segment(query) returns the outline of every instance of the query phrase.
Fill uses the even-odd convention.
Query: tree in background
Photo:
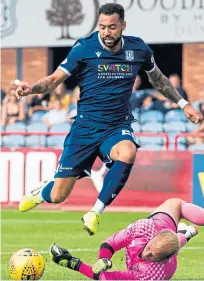
[[[61,28],[61,37],[58,39],[62,39],[64,38],[69,39],[73,39],[72,38],[69,33],[69,29],[70,25],[80,25],[84,18],[84,14],[82,14],[82,6],[80,0],[52,0],[51,7],[51,9],[46,11],[47,20],[49,21],[51,26],[60,26]]]

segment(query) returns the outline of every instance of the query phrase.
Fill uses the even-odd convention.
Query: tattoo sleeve
[[[172,102],[177,103],[182,97],[172,85],[169,80],[160,70],[157,66],[156,66],[154,70],[150,72],[147,72],[148,77],[150,82],[155,89],[165,97],[172,101]]]
[[[42,78],[35,83],[32,87],[32,92],[35,93],[45,93],[49,91],[54,89],[56,86],[52,77],[51,76],[47,76],[47,77]]]

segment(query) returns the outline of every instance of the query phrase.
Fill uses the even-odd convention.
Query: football
[[[9,273],[13,280],[39,280],[42,276],[44,272],[45,266],[45,261],[42,255],[35,250],[33,249],[29,249],[25,248],[27,249],[22,249],[14,253],[10,259],[8,267]]]

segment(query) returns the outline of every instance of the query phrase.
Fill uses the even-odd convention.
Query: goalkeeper
[[[183,223],[179,223],[179,219],[183,218],[194,224],[204,226],[204,209],[193,204],[185,202],[180,199],[172,199],[167,200],[157,208],[148,218],[139,220],[131,224],[126,228],[111,236],[104,241],[101,246],[99,251],[98,260],[93,266],[87,264],[83,262],[78,258],[72,256],[66,249],[60,248],[57,244],[53,244],[50,249],[50,254],[54,262],[60,265],[79,272],[84,275],[92,279],[99,280],[169,280],[175,273],[177,266],[177,256],[180,248],[184,246],[186,242],[197,234],[197,231],[193,225],[188,226]],[[124,247],[126,251],[126,261],[127,271],[108,271],[112,266],[111,259],[114,253]]]

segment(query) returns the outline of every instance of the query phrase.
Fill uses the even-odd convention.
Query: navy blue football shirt
[[[152,50],[138,37],[126,36],[122,36],[122,46],[119,52],[112,52],[104,48],[102,44],[101,39],[98,32],[94,32],[88,37],[77,40],[67,57],[58,67],[70,76],[75,69],[78,69],[78,78],[80,89],[80,101],[78,101],[77,118],[83,119],[86,122],[90,122],[113,125],[119,124],[127,120],[132,120],[131,110],[129,102],[132,92],[133,86],[136,76],[142,66],[147,72],[153,70],[155,66]]]

